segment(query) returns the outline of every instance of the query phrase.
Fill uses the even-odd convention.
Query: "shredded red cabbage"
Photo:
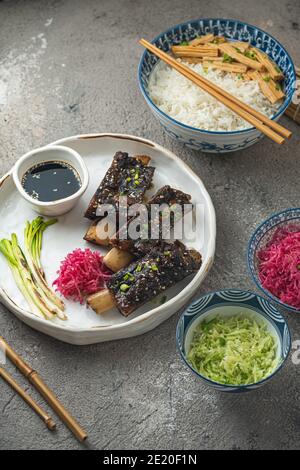
[[[300,310],[300,227],[292,226],[284,228],[278,228],[275,232],[272,238],[268,243],[265,248],[261,249],[258,254],[259,266],[259,278],[262,286],[283,302]]]
[[[58,291],[66,298],[83,303],[86,296],[97,292],[105,287],[105,281],[111,276],[110,272],[103,263],[103,258],[99,252],[94,252],[89,249],[82,250],[80,249],[76,249],[68,255],[61,263],[59,271],[57,272],[59,276],[53,283]]]

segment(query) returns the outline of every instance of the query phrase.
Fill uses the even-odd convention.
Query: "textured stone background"
[[[274,211],[299,205],[299,126],[282,119],[294,132],[293,140],[280,148],[266,139],[245,151],[220,157],[206,155],[185,149],[168,138],[149,113],[138,89],[136,75],[141,50],[136,41],[141,35],[150,39],[171,25],[193,18],[211,16],[236,17],[262,27],[277,37],[300,65],[299,44],[300,1],[296,0],[248,1],[231,0],[147,1],[114,0],[14,1],[0,1],[0,173],[6,172],[25,151],[63,137],[80,133],[111,131],[134,134],[151,139],[174,151],[198,173],[212,195],[217,214],[218,232],[216,262],[198,294],[225,287],[254,288],[246,269],[245,259],[247,242],[256,225]],[[155,330],[141,337],[87,347],[73,347],[47,337],[25,326],[1,305],[0,331],[46,380],[90,433],[89,447],[100,449],[156,448],[175,449],[299,448],[300,426],[300,366],[293,365],[290,358],[281,374],[262,389],[242,396],[219,394],[207,388],[184,367],[175,349],[174,333],[178,314]],[[64,426],[60,425],[57,434],[47,432],[40,421],[6,385],[0,382],[0,449],[82,449]],[[300,319],[294,314],[286,313],[295,339],[300,338]],[[8,368],[27,389],[27,382],[8,364]]]

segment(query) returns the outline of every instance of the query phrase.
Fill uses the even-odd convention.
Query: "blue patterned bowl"
[[[267,297],[281,306],[291,311],[300,313],[300,310],[281,301],[262,286],[258,274],[258,264],[257,253],[266,246],[267,242],[272,238],[275,230],[281,226],[294,225],[300,225],[300,208],[296,208],[292,209],[289,209],[273,215],[262,223],[256,230],[250,240],[248,248],[247,258],[249,270],[254,281],[258,288],[262,290]]]
[[[268,301],[260,296],[250,292],[237,290],[233,289],[210,293],[193,302],[184,312],[178,321],[176,335],[177,346],[184,361],[189,368],[208,385],[220,391],[227,392],[241,392],[250,391],[258,388],[267,382],[281,369],[289,354],[291,346],[291,338],[288,326],[280,312]],[[263,380],[253,384],[238,386],[221,384],[208,379],[196,371],[187,360],[187,357],[195,328],[205,319],[214,318],[216,315],[227,316],[240,313],[253,314],[267,322],[269,329],[278,340],[278,350],[279,364],[275,370],[270,376]]]
[[[195,20],[177,25],[156,37],[152,43],[167,53],[170,49],[171,45],[186,40],[190,40],[201,34],[213,33],[217,35],[223,35],[232,40],[250,41],[252,45],[267,53],[270,58],[278,65],[285,75],[284,85],[286,94],[286,99],[273,119],[277,121],[287,108],[292,98],[296,80],[295,69],[291,58],[283,46],[273,37],[259,28],[237,20],[227,19],[210,18],[206,19]],[[222,153],[231,152],[243,149],[257,142],[263,135],[253,127],[242,131],[222,132],[215,132],[198,129],[178,122],[159,109],[150,98],[148,92],[148,84],[150,75],[159,59],[150,52],[145,51],[140,61],[138,73],[139,86],[144,97],[153,114],[159,121],[167,133],[176,140],[194,149],[214,153]]]

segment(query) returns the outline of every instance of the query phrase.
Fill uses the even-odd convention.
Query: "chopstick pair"
[[[46,425],[48,429],[52,431],[56,429],[56,425],[52,418],[38,405],[35,401],[13,378],[6,370],[0,367],[0,375],[7,384],[29,405],[43,421]]]
[[[140,39],[139,43],[162,60],[190,80],[223,104],[275,142],[281,145],[285,142],[285,138],[289,138],[292,136],[292,132],[282,126],[246,104],[213,83],[201,76],[185,65],[178,62],[168,54],[155,46],[144,39]]]
[[[83,442],[87,437],[87,433],[83,429],[59,401],[52,391],[47,386],[37,372],[30,367],[8,344],[0,335],[0,345],[4,351],[5,354],[18,369],[29,381],[43,397],[80,442]],[[50,430],[54,430],[56,426],[52,419],[14,380],[3,368],[0,368],[0,375],[24,400],[41,418]]]

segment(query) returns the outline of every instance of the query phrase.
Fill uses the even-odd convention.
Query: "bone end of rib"
[[[135,155],[134,158],[140,162],[145,165],[148,165],[151,159],[151,157],[146,155]]]
[[[100,238],[98,234],[100,232],[97,228],[98,224],[98,222],[94,222],[88,229],[84,237],[85,240],[91,243],[92,243],[103,246],[109,246],[110,244],[110,237],[108,236],[105,238]]]
[[[87,302],[88,306],[92,308],[96,313],[101,315],[102,314],[112,309],[115,305],[115,301],[112,295],[108,289],[104,289],[104,290],[98,292],[89,296],[88,295]]]
[[[124,268],[129,265],[133,258],[132,254],[128,252],[115,247],[114,247],[107,253],[103,260],[105,264],[111,271],[116,272]]]

